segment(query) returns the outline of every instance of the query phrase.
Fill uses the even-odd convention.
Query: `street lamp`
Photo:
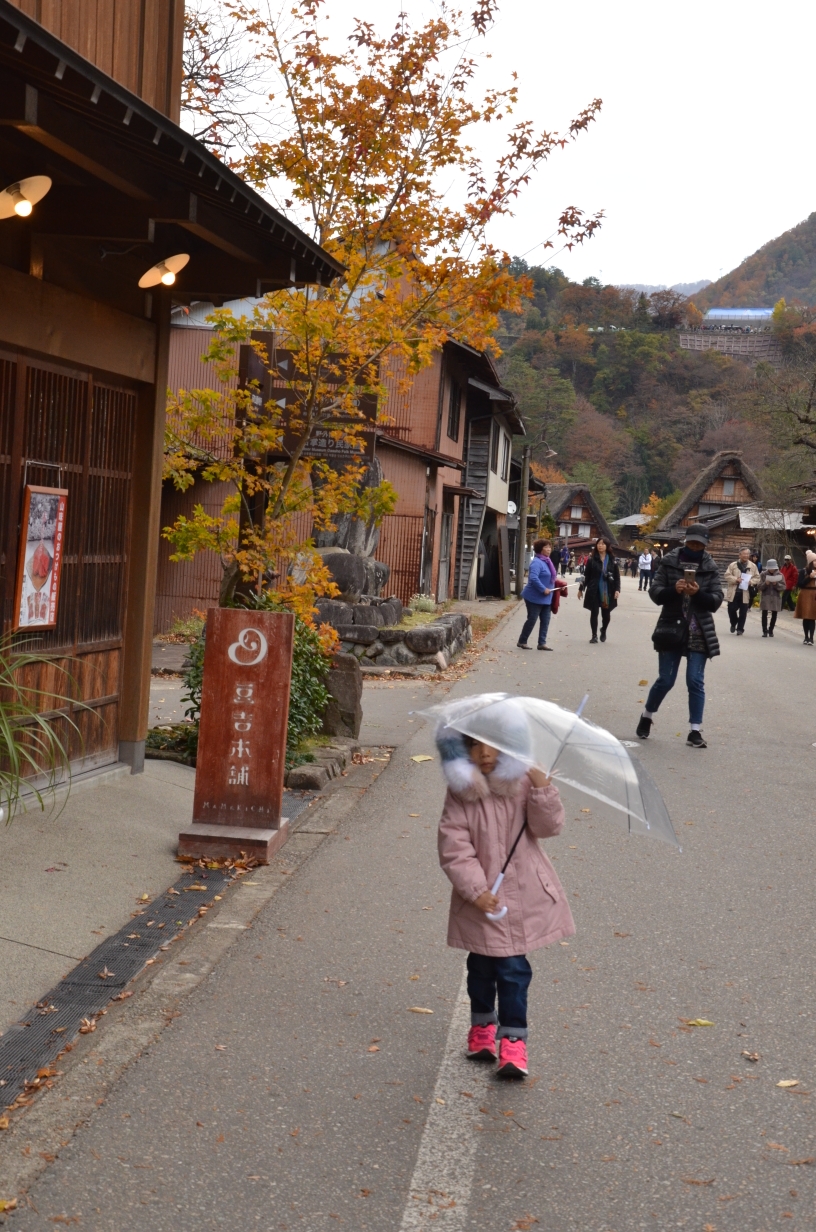
[[[0,193],[0,219],[8,218],[15,215],[19,217],[27,217],[31,215],[33,206],[41,200],[48,192],[53,184],[49,176],[32,176],[12,184]]]
[[[138,286],[143,289],[159,285],[172,286],[175,282],[177,273],[187,265],[190,259],[189,254],[181,253],[163,259],[150,268],[139,280]]]

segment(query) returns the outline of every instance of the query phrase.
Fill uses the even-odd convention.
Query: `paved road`
[[[406,715],[429,691],[420,685],[375,686],[367,696],[372,732],[401,741],[391,763],[347,822],[288,883],[166,1030],[36,1185],[13,1227],[38,1232],[68,1219],[104,1232],[273,1229],[471,1232],[528,1230],[603,1232],[679,1228],[736,1232],[816,1228],[813,1013],[816,715],[811,699],[816,659],[790,632],[762,641],[753,615],[745,638],[731,638],[720,618],[723,657],[709,667],[708,751],[686,749],[686,699],[678,688],[665,704],[651,740],[638,751],[664,791],[685,851],[624,835],[616,818],[572,796],[564,835],[549,844],[577,919],[577,937],[533,956],[531,1079],[510,1087],[460,1059],[467,1010],[461,999],[462,955],[445,948],[448,887],[435,862],[435,828],[443,795],[437,762],[414,763],[411,755],[433,751],[430,729]],[[520,653],[513,648],[522,616],[515,615],[456,694],[501,688],[555,698],[571,706],[589,689],[588,716],[629,739],[656,662],[648,640],[656,611],[629,579],[606,645],[590,646],[583,612],[571,596],[553,627],[554,654]],[[714,1026],[686,1026],[698,1017]]]

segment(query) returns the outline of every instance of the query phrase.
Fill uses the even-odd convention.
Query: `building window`
[[[583,511],[582,506],[573,505],[571,508],[571,513],[570,515],[573,520],[580,521],[582,518]]]
[[[502,433],[502,450],[501,473],[501,478],[504,482],[508,480],[510,459],[510,438],[504,433]]]
[[[571,537],[572,533],[572,526],[568,523],[561,523],[559,527],[559,533],[562,538],[567,538]]]
[[[500,441],[501,431],[499,425],[493,422],[492,429],[490,468],[493,473],[498,473],[499,439]]]
[[[584,523],[578,526],[578,536],[582,538],[590,538],[591,525]]]
[[[735,479],[723,479],[723,497],[732,497],[735,493]]]
[[[447,435],[452,441],[458,441],[460,429],[461,389],[455,382],[451,382],[449,393]]]

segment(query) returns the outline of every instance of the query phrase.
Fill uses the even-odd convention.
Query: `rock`
[[[324,598],[319,598],[315,605],[318,611],[320,621],[330,624],[336,628],[340,625],[353,623],[352,606],[341,601]]]
[[[444,652],[440,650],[435,657],[439,670],[444,671],[449,666],[448,660]]]
[[[434,654],[443,649],[447,641],[446,630],[439,626],[430,625],[426,626],[417,626],[408,630],[405,635],[405,643],[408,648],[420,655]]]
[[[388,597],[387,601],[393,608],[395,612],[395,623],[397,623],[401,620],[404,609],[403,605],[398,596],[394,595]]]
[[[359,604],[353,606],[349,609],[352,615],[354,625],[381,627],[385,622],[379,607],[369,605]]]
[[[362,675],[359,664],[355,656],[351,654],[335,654],[332,659],[332,667],[326,676],[326,684],[330,697],[323,719],[322,732],[330,736],[356,739],[359,735],[362,719]]]
[[[378,638],[386,645],[391,645],[403,641],[408,630],[404,628],[384,627],[378,631]]]
[[[379,596],[390,578],[390,566],[367,556],[365,560],[366,570],[366,582],[365,593],[375,596]]]
[[[314,763],[308,763],[303,765],[295,767],[288,772],[286,784],[289,789],[319,791],[328,783],[329,776],[325,767]]]
[[[418,660],[418,656],[409,649],[404,643],[400,642],[386,648],[377,660],[378,666],[407,666],[416,664]]]
[[[332,549],[321,553],[323,559],[341,593],[341,598],[348,603],[356,604],[361,596],[365,592],[367,579],[365,558],[354,555],[342,549]]]
[[[379,605],[378,610],[383,618],[383,624],[387,626],[396,624],[398,620],[395,607],[390,601],[386,601]]]
[[[337,628],[338,636],[343,643],[368,645],[376,641],[379,631],[377,627],[372,625],[353,624],[355,625],[345,625]]]
[[[357,658],[358,660],[363,658],[366,652],[366,645],[359,643],[352,646],[351,654]]]
[[[381,654],[384,649],[384,644],[379,640],[378,640],[367,647],[365,651],[365,657],[371,659]]]
[[[468,619],[464,614],[458,613],[450,613],[437,618],[433,623],[447,626],[451,628],[454,637],[464,632],[468,625]]]

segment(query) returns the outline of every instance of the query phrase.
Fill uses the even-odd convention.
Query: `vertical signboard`
[[[67,489],[42,487],[25,484],[15,597],[14,629],[46,629],[56,627],[68,494]]]
[[[294,626],[292,614],[215,608],[208,612],[192,827],[180,835],[181,855],[237,856],[242,851],[264,860],[283,842],[281,811],[285,762]]]

